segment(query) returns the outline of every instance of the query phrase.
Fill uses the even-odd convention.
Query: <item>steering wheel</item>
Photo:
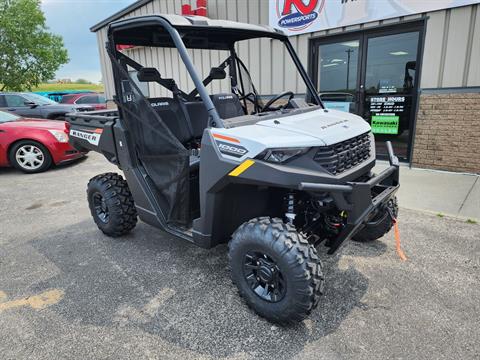
[[[291,91],[286,91],[277,95],[268,101],[263,107],[261,111],[262,112],[268,111],[269,110],[273,110],[273,111],[281,109],[286,107],[293,98],[295,94]],[[285,96],[288,96],[288,100],[287,100],[286,104],[282,105],[278,107],[272,107],[273,104]]]
[[[242,101],[247,100],[253,104],[254,106],[254,111],[257,112],[258,112],[259,107],[257,95],[255,93],[251,92],[239,97],[239,100]],[[247,113],[247,109],[243,109],[246,111]],[[243,105],[242,106],[243,108]]]

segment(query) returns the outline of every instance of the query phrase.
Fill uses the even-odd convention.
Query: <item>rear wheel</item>
[[[20,170],[26,173],[38,173],[47,170],[52,164],[52,158],[48,150],[44,145],[32,140],[22,140],[15,144],[11,149],[9,153],[9,160],[11,165]]]
[[[387,208],[389,208],[396,219],[398,215],[398,208],[397,199],[398,198],[394,197],[387,203],[387,207],[382,211],[377,214],[370,222],[365,225],[365,227],[352,238],[354,241],[361,242],[370,242],[378,239],[382,237],[389,232],[393,225],[393,221]]]
[[[271,321],[284,325],[302,321],[317,305],[323,290],[324,280],[321,264],[315,249],[292,225],[286,224],[280,219],[276,218],[263,217],[253,219],[240,226],[233,235],[229,245],[229,257],[232,280],[239,290],[240,294],[249,306],[260,315]]]
[[[133,198],[131,194],[126,181],[119,174],[113,173],[105,173],[94,177],[88,182],[87,192],[89,207],[93,218],[99,229],[107,235],[113,237],[121,236],[129,232],[136,226],[137,220],[137,214]]]

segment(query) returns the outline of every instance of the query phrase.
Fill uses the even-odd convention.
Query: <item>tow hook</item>
[[[391,207],[387,204],[387,208],[388,214],[389,214],[391,218],[393,223],[395,224],[397,221],[396,217],[395,216]]]

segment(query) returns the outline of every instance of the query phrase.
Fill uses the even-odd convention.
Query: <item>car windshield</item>
[[[19,117],[13,114],[1,111],[0,112],[0,123],[3,123],[17,120]]]
[[[27,94],[23,94],[24,97],[33,102],[39,105],[54,105],[58,104],[58,103],[48,98],[37,94],[29,93]]]

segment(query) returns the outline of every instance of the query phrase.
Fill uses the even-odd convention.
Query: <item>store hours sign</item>
[[[282,30],[288,35],[294,35],[350,25],[426,12],[480,3],[480,0],[430,0],[426,1],[414,0],[269,0],[269,26]]]
[[[408,115],[406,111],[409,107],[407,103],[411,101],[411,97],[401,96],[373,96],[368,99],[370,104],[371,124],[373,134],[382,134],[395,135],[399,134],[401,122],[408,121]]]

